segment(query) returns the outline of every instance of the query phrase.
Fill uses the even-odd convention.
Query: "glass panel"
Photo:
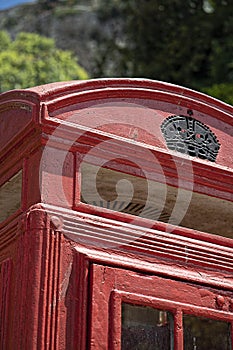
[[[148,307],[132,305],[128,304],[122,304],[122,324],[121,347],[122,350],[173,350],[173,317],[169,312]]]
[[[153,220],[157,220],[205,232],[221,235],[225,237],[233,238],[232,227],[232,222],[233,202],[228,201],[202,194],[176,188],[165,184],[122,172],[103,167],[99,167],[82,162],[81,167],[81,202],[113,210]]]
[[[22,180],[22,171],[19,171],[18,173],[11,178],[5,183],[0,187],[0,222],[4,220],[11,215],[17,210],[20,208],[21,204],[21,200]]]
[[[221,321],[213,320],[206,318],[202,318],[193,316],[185,315],[183,319],[184,325],[184,349],[187,350],[230,350],[231,346],[230,323]]]

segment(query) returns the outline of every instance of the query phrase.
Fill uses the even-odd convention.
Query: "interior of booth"
[[[114,170],[108,168],[104,166],[98,167],[98,166],[82,162],[80,169],[81,177],[81,202],[94,206],[153,220],[159,221],[208,233],[215,234],[225,237],[233,238],[233,224],[232,219],[233,207],[233,203],[227,200],[169,185],[165,183]]]

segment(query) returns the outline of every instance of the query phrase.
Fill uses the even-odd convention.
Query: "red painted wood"
[[[120,331],[121,315],[120,310],[122,302],[129,303],[135,305],[141,305],[153,307],[168,311],[174,314],[175,321],[174,328],[174,349],[177,350],[183,349],[183,331],[182,320],[183,314],[192,314],[198,316],[232,322],[233,316],[228,314],[229,301],[231,294],[222,292],[219,296],[219,291],[180,282],[160,278],[156,276],[143,276],[139,273],[98,265],[93,265],[93,271],[91,276],[93,288],[91,301],[92,309],[92,314],[97,316],[91,319],[90,349],[103,348],[113,349],[115,350],[120,349]],[[224,299],[224,304],[220,307],[216,306],[216,299],[220,296]],[[103,320],[99,321],[97,317],[103,312]],[[113,309],[115,317],[111,319],[111,312]],[[114,324],[110,331],[111,321]]]
[[[8,320],[9,306],[10,292],[11,276],[12,262],[10,259],[6,259],[8,260],[3,261],[0,266],[0,349],[2,350],[6,349],[7,344],[7,340],[9,336],[8,331]]]
[[[174,313],[175,327],[175,349],[183,350],[182,312],[233,322],[232,306],[233,277],[233,243],[232,239],[171,225],[84,204],[80,201],[81,185],[79,166],[84,156],[93,151],[92,165],[109,159],[108,168],[143,177],[139,163],[147,173],[149,177],[176,187],[189,188],[194,175],[194,191],[229,201],[233,201],[232,107],[210,97],[182,87],[160,82],[141,79],[102,79],[83,82],[54,83],[25,90],[19,90],[3,93],[0,98],[0,187],[22,168],[23,175],[21,208],[0,224],[0,257],[1,275],[0,296],[1,334],[0,343],[1,349],[49,350],[76,349],[121,349],[121,303],[125,302],[166,308]],[[215,163],[169,151],[162,136],[159,126],[166,117],[173,114],[187,114],[188,109],[192,110],[195,118],[209,125],[220,141],[221,147]],[[126,245],[121,241],[122,237],[132,237],[136,234],[139,238]],[[52,149],[52,153],[43,158],[48,147]],[[146,154],[153,156],[157,160],[152,163]],[[161,177],[161,166],[166,178]],[[110,240],[115,243],[109,247]],[[40,168],[44,159],[44,168]]]

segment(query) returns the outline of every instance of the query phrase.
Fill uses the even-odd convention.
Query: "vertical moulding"
[[[61,261],[61,254],[62,240],[61,233],[55,226],[51,220],[51,225],[46,228],[43,237],[42,257],[41,264],[41,278],[40,283],[41,289],[39,305],[40,304],[39,310],[41,323],[39,328],[38,339],[41,339],[39,346],[44,349],[58,349],[59,335],[59,305],[60,307],[59,298],[60,277]]]
[[[88,301],[91,296],[91,288],[92,284],[90,274],[90,263],[88,258],[83,253],[76,252],[74,256],[74,260],[72,276],[72,296],[70,312],[71,326],[72,324],[70,335],[71,342],[73,346],[72,348],[68,342],[69,336],[67,340],[66,348],[75,349],[85,350],[88,348],[87,339],[89,339],[91,310],[91,303]]]
[[[74,173],[75,178],[74,185],[74,204],[73,202],[74,208],[77,208],[79,205],[81,201],[81,186],[82,176],[81,171],[82,157],[80,153],[76,152],[75,154],[74,161],[75,167],[74,165],[75,171],[75,175]]]
[[[9,301],[10,287],[11,277],[12,263],[13,262],[10,259],[4,260],[0,266],[0,350],[4,350],[8,348],[7,342],[8,324]]]
[[[184,349],[183,338],[183,313],[181,309],[177,309],[174,318],[174,350],[182,350]]]
[[[122,300],[119,294],[118,294],[114,291],[113,291],[110,296],[109,318],[109,331],[110,329],[109,336],[109,349],[116,350],[120,350],[121,348],[121,341],[122,313]]]

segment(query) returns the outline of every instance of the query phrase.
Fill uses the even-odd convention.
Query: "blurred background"
[[[233,105],[233,0],[68,0],[0,0],[0,92],[16,88],[23,88],[55,81],[108,77],[137,77],[161,80],[205,92]]]

